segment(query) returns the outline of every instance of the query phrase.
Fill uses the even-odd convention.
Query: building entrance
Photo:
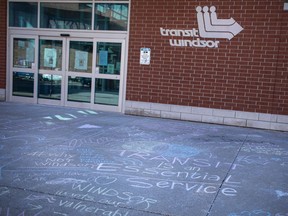
[[[12,50],[11,55],[10,72],[8,77],[11,85],[8,95],[11,101],[17,101],[56,105],[88,108],[112,111],[121,111],[124,98],[124,87],[125,41],[116,39],[108,39],[80,37],[72,37],[68,34],[59,37],[49,36],[30,36],[12,35],[10,41]]]

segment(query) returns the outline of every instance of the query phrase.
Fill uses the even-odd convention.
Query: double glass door
[[[13,37],[13,62],[11,67],[12,75],[11,83],[12,85],[11,98],[14,100],[29,100],[43,104],[51,104],[65,106],[81,107],[114,111],[121,111],[121,102],[123,99],[123,89],[124,47],[124,41],[110,40],[102,40],[90,38],[50,37],[26,38]]]
[[[84,107],[86,103],[90,104],[92,100],[92,80],[97,77],[94,71],[93,74],[93,40],[89,40],[58,38],[43,38],[45,37],[39,39],[39,54],[38,97],[39,103],[52,103],[64,105],[73,102],[78,102],[83,103]],[[116,101],[114,105],[119,104]]]

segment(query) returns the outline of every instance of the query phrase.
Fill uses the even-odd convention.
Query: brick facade
[[[213,1],[213,5],[217,8],[218,19],[227,19],[232,17],[245,29],[230,40],[226,39],[218,39],[220,43],[218,48],[174,47],[170,46],[169,39],[174,37],[165,37],[160,34],[160,28],[171,29],[187,29],[198,28],[196,6],[210,6],[212,1],[159,0],[152,3],[144,0],[131,0],[131,9],[127,87],[126,97],[128,101],[134,101],[185,106],[263,113],[282,115],[288,115],[288,18],[288,11],[283,10],[284,0],[260,1],[243,0],[239,1],[217,0]],[[151,48],[151,65],[139,65],[140,51],[141,46]]]
[[[226,0],[205,1],[169,0],[146,1],[142,0],[131,0],[127,81],[126,85],[126,99],[124,113],[176,119],[249,127],[288,131],[288,10],[284,11],[284,0],[253,0],[230,1]],[[244,28],[241,32],[231,39],[204,38],[197,35],[193,37],[175,36],[162,36],[160,29],[188,30],[199,29],[196,8],[206,6],[211,8],[212,4],[216,7],[218,19],[227,19],[232,18]],[[7,9],[7,1],[0,1],[0,13],[3,17],[0,21],[0,100],[5,99],[6,77],[6,63],[7,29],[6,25]],[[219,41],[218,48],[181,46],[170,46],[170,40],[192,40],[201,39],[213,41]],[[151,65],[140,65],[140,49],[144,47],[151,48]]]
[[[0,12],[1,16],[0,27],[0,89],[5,89],[6,85],[6,31],[7,27],[6,27],[7,1],[0,1]]]

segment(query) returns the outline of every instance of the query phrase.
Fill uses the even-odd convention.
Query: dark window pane
[[[33,39],[18,38],[14,38],[13,45],[13,67],[22,68],[33,68],[33,65],[35,61],[35,40]]]
[[[97,104],[111,105],[118,106],[119,96],[119,80],[101,79],[96,79],[95,94],[95,98],[94,103]]]
[[[33,97],[34,87],[34,75],[33,73],[17,72],[13,72],[13,94],[14,96]]]
[[[39,80],[38,97],[41,98],[57,100],[60,100],[61,96],[61,84],[62,76],[58,75],[44,74],[39,74]]]
[[[10,2],[9,5],[9,26],[12,27],[16,27],[33,28],[37,28],[37,9],[38,11],[37,3],[15,2]]]
[[[81,77],[73,77],[69,76],[68,81],[68,101],[70,101],[85,102],[90,103],[91,99],[91,78]]]
[[[62,41],[58,40],[42,40],[42,38],[39,42],[39,60],[40,66],[39,64],[39,69],[46,70],[54,70],[58,71],[62,69]]]
[[[41,3],[40,14],[40,28],[65,29],[91,29],[92,15],[92,3]]]
[[[102,3],[98,3],[100,4],[95,4],[95,22],[94,29],[97,30],[106,30],[123,31],[127,31],[128,15],[128,4],[118,4],[108,3],[104,4]]]
[[[99,70],[100,75],[101,74],[115,74],[119,75],[120,74],[121,64],[121,43],[99,42],[97,44],[97,56],[96,65]]]
[[[70,41],[69,56],[69,71],[79,72],[92,73],[92,66],[93,46],[93,42],[74,41]]]

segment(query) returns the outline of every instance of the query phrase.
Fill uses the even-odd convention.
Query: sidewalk
[[[124,115],[118,113],[100,112],[84,109],[1,102],[0,110],[0,215],[14,216],[64,216],[68,215],[131,216],[158,216],[162,215],[177,216],[265,216],[281,216],[288,215],[288,133],[244,128]]]

